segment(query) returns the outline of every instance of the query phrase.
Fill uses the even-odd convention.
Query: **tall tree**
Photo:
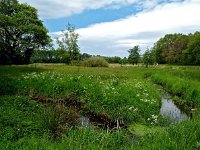
[[[130,63],[134,65],[134,64],[138,65],[137,64],[139,60],[140,56],[139,52],[140,52],[139,46],[137,45],[138,46],[134,46],[132,49],[128,50],[129,54],[128,58],[129,62]]]
[[[149,64],[153,64],[154,62],[153,53],[152,52],[148,47],[147,50],[144,52],[143,57],[143,62],[146,66],[148,69]]]
[[[67,51],[69,55],[69,59],[70,61],[79,60],[80,56],[80,52],[78,44],[77,44],[79,36],[78,33],[75,32],[75,28],[73,24],[68,23],[67,27],[67,31],[62,31],[62,36],[64,36],[60,39],[57,38],[57,43],[60,49],[62,49]]]
[[[165,64],[166,62],[164,56],[162,56],[163,48],[163,44],[162,46],[163,40],[163,38],[160,39],[160,40],[155,43],[154,42],[154,47],[152,49],[152,53],[154,54],[154,58],[155,62],[161,64]]]
[[[181,34],[167,34],[162,38],[157,41],[154,45],[153,49],[155,56],[157,62],[160,63],[171,63],[169,64],[176,63],[181,63],[183,60],[183,49],[184,51],[187,47],[188,41],[188,36]]]
[[[47,29],[43,26],[42,21],[38,19],[37,10],[27,4],[21,4],[16,0],[1,0],[0,3],[0,58],[0,64],[20,64],[29,63],[33,50],[37,48],[37,49],[46,45],[50,42],[50,38],[47,34]]]
[[[196,65],[200,65],[200,32],[196,32],[192,35],[189,35],[190,39],[189,37],[189,41],[187,49],[184,51],[185,61],[186,64]]]
[[[164,37],[165,42],[163,44],[164,48],[162,54],[165,58],[166,62],[170,64],[178,63],[182,63],[181,62],[183,58],[183,50],[185,50],[187,48],[188,40],[187,36],[182,34],[169,34]]]

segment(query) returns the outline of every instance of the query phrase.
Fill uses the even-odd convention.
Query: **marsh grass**
[[[18,93],[21,93],[23,95],[38,94],[51,97],[55,99],[69,97],[72,92],[75,96],[86,104],[88,108],[97,113],[102,113],[107,115],[114,119],[121,120],[130,123],[136,121],[140,121],[145,122],[147,115],[152,114],[157,114],[160,105],[158,93],[153,89],[147,83],[133,79],[131,83],[128,79],[121,79],[114,75],[103,76],[99,75],[87,75],[81,74],[77,75],[65,74],[54,72],[47,72],[37,73],[33,73],[25,74],[18,80],[18,84],[16,84],[16,88],[18,89]]]
[[[200,78],[198,73],[198,76],[196,70],[194,70],[194,74],[190,69],[191,76],[195,76],[195,78],[191,78],[187,70],[186,74],[184,74],[184,70],[177,70],[175,73],[173,69],[172,71],[168,71],[166,72],[160,71],[152,75],[151,78],[154,82],[164,87],[167,91],[175,96],[181,97],[175,101],[180,105],[186,108],[186,110],[189,109],[196,108],[200,107],[200,85],[199,80]]]
[[[62,64],[54,65],[35,64],[26,66],[1,66],[0,69],[0,129],[0,149],[199,149],[200,136],[199,107],[199,73],[198,67],[174,67],[168,66],[147,68],[135,67],[97,68],[67,66]],[[78,127],[74,124],[76,120],[81,114],[73,108],[61,105],[45,105],[32,100],[30,97],[34,95],[38,95],[52,99],[56,101],[63,98],[68,98],[73,96],[84,103],[91,111],[108,116],[114,120],[119,120],[125,123],[130,127],[136,124],[142,125],[138,130],[139,133],[147,129],[147,134],[141,134],[138,141],[132,142],[130,133],[126,130],[103,130],[91,125],[89,128]],[[159,92],[153,84],[147,80],[147,77],[156,83],[162,85],[165,89],[181,98],[175,99],[185,107],[191,108],[195,107],[194,115],[193,119],[177,124],[171,124],[161,116],[159,114],[159,110],[161,105]],[[129,128],[131,131],[135,128]]]

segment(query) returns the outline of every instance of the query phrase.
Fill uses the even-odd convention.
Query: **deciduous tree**
[[[143,55],[143,61],[147,68],[149,65],[149,64],[153,64],[154,62],[153,54],[151,50],[147,48],[147,49]]]
[[[196,65],[200,65],[200,32],[196,32],[195,34],[188,36],[190,37],[189,40],[188,46],[186,50],[184,52],[185,60],[186,64]]]
[[[138,46],[134,46],[132,49],[128,50],[129,54],[128,58],[129,62],[129,63],[133,64],[133,65],[138,63],[140,56],[139,52],[140,52],[139,46],[137,45]]]
[[[69,59],[70,61],[79,60],[80,56],[80,52],[78,44],[77,44],[79,36],[78,33],[75,32],[75,28],[73,24],[68,23],[67,27],[67,31],[62,31],[62,36],[64,36],[60,39],[57,38],[57,43],[60,49],[65,50],[67,51],[69,55]]]
[[[50,37],[46,34],[48,33],[47,29],[43,26],[42,21],[38,19],[37,10],[27,4],[21,4],[16,0],[1,0],[0,3],[0,64],[22,64],[29,63],[33,50],[37,48],[37,49],[46,45],[50,42]]]

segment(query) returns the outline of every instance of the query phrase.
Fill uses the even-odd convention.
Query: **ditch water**
[[[161,100],[162,104],[160,110],[160,114],[168,118],[170,121],[175,122],[179,122],[189,119],[189,118],[186,113],[185,113],[175,105],[175,104],[171,98],[168,98],[168,95],[165,93],[161,92],[161,97],[162,95]],[[92,121],[89,117],[85,116],[83,116],[78,119],[78,123],[81,127],[85,127],[86,128],[90,126],[92,122]],[[133,142],[137,142],[140,138],[140,137],[136,135],[132,135],[131,134],[130,139]]]
[[[161,100],[162,104],[160,110],[160,114],[168,118],[169,118],[170,121],[175,122],[180,122],[188,119],[189,118],[186,113],[185,113],[176,106],[172,99],[164,97],[163,95]],[[89,117],[83,116],[78,119],[78,124],[83,127],[89,127],[91,123],[91,121]]]
[[[160,114],[170,119],[171,121],[176,122],[180,122],[184,120],[187,120],[189,117],[174,104],[173,100],[172,100],[168,98],[162,97],[162,103],[160,111]]]
[[[78,119],[79,120],[79,124],[83,127],[89,127],[90,123],[90,119],[87,117],[83,116]]]

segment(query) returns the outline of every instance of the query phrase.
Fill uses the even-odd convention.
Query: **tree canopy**
[[[69,23],[68,23],[67,27],[67,31],[62,31],[62,36],[64,36],[60,39],[57,38],[57,43],[59,47],[60,50],[64,50],[68,52],[69,56],[69,62],[74,61],[76,61],[80,59],[80,51],[79,47],[77,43],[79,36],[75,31],[75,29],[74,25],[73,25]]]
[[[50,41],[50,37],[47,35],[48,31],[47,30],[43,25],[42,21],[38,19],[37,10],[27,4],[21,4],[16,0],[1,0],[0,3],[0,58],[0,64],[24,64],[29,63],[31,55],[34,49],[46,46]]]
[[[144,52],[143,57],[143,62],[146,66],[147,68],[150,63],[152,65],[154,62],[153,54],[149,48],[146,48],[148,49]]]
[[[138,63],[140,56],[139,52],[140,52],[139,46],[137,46],[139,45],[135,46],[131,49],[127,52],[129,52],[129,56],[128,57],[129,63],[133,64],[133,65]]]
[[[155,43],[151,53],[154,57],[156,62],[158,63],[165,64],[163,63],[171,64],[175,64],[194,65],[200,65],[200,34],[199,32],[195,32],[197,33],[187,35],[181,34],[168,34],[161,38]]]
[[[197,32],[192,35],[189,35],[190,39],[187,46],[187,50],[186,48],[183,52],[185,58],[185,62],[186,64],[195,65],[200,65],[200,32]]]

